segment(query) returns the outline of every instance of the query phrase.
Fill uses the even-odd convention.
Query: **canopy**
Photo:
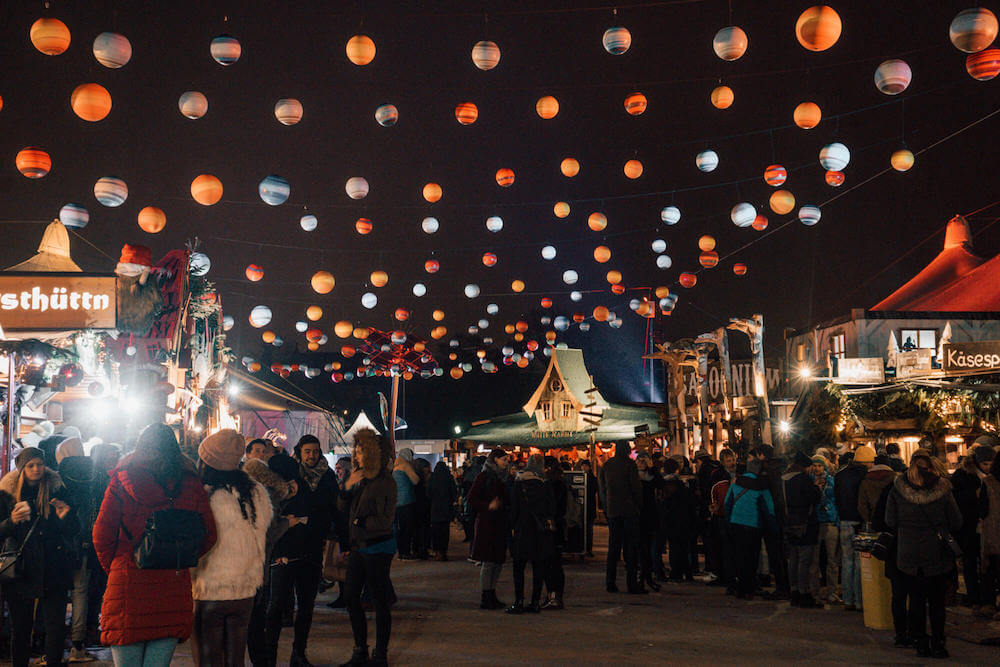
[[[487,443],[529,446],[545,449],[611,441],[630,440],[636,438],[636,427],[646,427],[651,435],[664,433],[665,429],[659,427],[659,412],[654,408],[648,408],[610,404],[604,410],[600,425],[596,431],[540,431],[535,418],[522,412],[495,418],[472,426],[462,435],[462,439]]]

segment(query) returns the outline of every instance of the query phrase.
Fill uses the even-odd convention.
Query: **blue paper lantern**
[[[101,177],[96,183],[94,187],[94,194],[99,203],[108,207],[118,207],[126,201],[128,194],[128,189],[126,183],[117,177]]]
[[[280,176],[274,175],[269,175],[260,182],[258,188],[259,195],[264,202],[270,205],[275,206],[280,205],[286,202],[290,195],[290,186],[286,179]]]
[[[614,26],[608,28],[604,33],[602,40],[603,45],[606,51],[613,55],[621,55],[629,50],[631,43],[631,34],[627,28],[620,26]]]
[[[93,53],[98,62],[105,67],[114,69],[122,67],[130,60],[132,53],[132,48],[128,39],[123,35],[111,32],[103,32],[96,37],[93,44]]]
[[[59,220],[68,228],[80,229],[86,226],[89,222],[89,212],[83,205],[75,203],[67,203],[60,209]]]
[[[375,112],[375,119],[382,127],[390,127],[395,125],[398,121],[398,108],[391,104],[385,104],[378,107]]]
[[[707,150],[698,154],[696,158],[696,165],[699,170],[707,173],[715,170],[719,163],[719,158],[716,152],[711,150]]]

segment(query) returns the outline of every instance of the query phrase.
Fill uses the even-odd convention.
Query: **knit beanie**
[[[83,445],[79,437],[67,437],[56,449],[55,454],[56,464],[61,463],[63,459],[68,457],[85,456]]]
[[[268,462],[268,467],[286,481],[296,480],[299,476],[299,464],[296,460],[284,453],[279,453],[271,457]]]
[[[399,458],[412,463],[414,459],[414,451],[410,448],[404,448],[398,451],[398,456]]]
[[[992,447],[981,445],[973,448],[972,451],[972,457],[975,463],[978,464],[994,461],[995,456],[995,452]]]
[[[796,465],[804,468],[809,466],[812,462],[808,455],[801,451],[796,451],[793,458],[793,463]]]
[[[45,454],[41,449],[34,447],[26,447],[19,452],[15,458],[15,464],[16,468],[19,472],[34,458],[40,459],[45,463]]]
[[[232,429],[223,429],[208,436],[201,442],[198,452],[201,460],[208,466],[219,471],[232,471],[238,468],[244,453],[244,438],[240,433]]]

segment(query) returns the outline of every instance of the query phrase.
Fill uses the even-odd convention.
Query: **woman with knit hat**
[[[839,538],[839,518],[836,507],[834,487],[834,478],[829,472],[830,461],[825,455],[816,453],[811,459],[810,471],[814,481],[820,489],[820,498],[817,504],[816,512],[818,524],[818,547],[814,550],[810,571],[810,584],[813,597],[819,601],[833,603],[839,601],[836,591],[839,572],[840,556],[838,552]],[[826,551],[826,588],[821,587],[820,566],[820,552],[823,547]]]
[[[238,469],[245,450],[244,439],[236,430],[226,429],[209,435],[199,446],[200,472],[216,524],[217,540],[212,549],[202,557],[192,572],[193,597],[195,601],[192,655],[197,665],[234,667],[244,665],[247,642],[247,629],[255,594],[262,582],[266,538],[273,511],[266,489]]]
[[[66,490],[57,472],[45,466],[45,454],[40,448],[26,447],[20,451],[15,460],[16,469],[5,474],[0,481],[0,535],[5,551],[22,551],[17,563],[10,566],[21,571],[16,580],[3,584],[3,594],[7,601],[10,615],[12,664],[16,667],[26,667],[29,663],[31,637],[36,605],[43,611],[45,623],[45,654],[48,665],[62,664],[67,593],[72,584],[73,563],[66,547],[66,539],[79,533],[79,522],[66,501]]]

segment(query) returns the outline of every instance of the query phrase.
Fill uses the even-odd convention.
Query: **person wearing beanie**
[[[555,553],[555,497],[551,485],[546,484],[544,474],[544,458],[539,454],[529,455],[525,468],[517,474],[511,494],[510,517],[513,529],[513,538],[511,544],[511,554],[513,561],[514,603],[504,611],[509,614],[538,613],[547,560]],[[524,606],[525,569],[528,562],[532,564],[532,588],[530,605]]]
[[[834,480],[835,497],[838,515],[840,519],[839,534],[842,558],[841,567],[841,578],[845,611],[862,611],[860,568],[859,555],[854,551],[853,540],[860,529],[862,518],[858,508],[861,483],[874,463],[875,451],[871,446],[859,446],[854,452],[850,462],[837,473]]]
[[[965,604],[974,608],[986,603],[982,589],[980,577],[981,539],[978,529],[979,519],[979,497],[984,491],[984,480],[989,472],[994,454],[993,448],[980,444],[971,448],[963,458],[959,467],[951,476],[952,492],[962,515],[962,526],[955,534],[955,538],[961,547],[963,552],[961,560],[966,590]]]
[[[617,565],[619,557],[623,557],[626,565],[626,585],[629,593],[640,594],[645,593],[645,587],[639,577],[640,511],[642,504],[642,488],[636,464],[630,457],[632,447],[628,441],[620,441],[615,444],[615,454],[601,468],[598,476],[601,496],[604,500],[604,508],[609,527],[609,544],[606,563],[605,582],[607,592],[617,592]]]
[[[480,608],[489,610],[502,609],[505,605],[496,597],[495,589],[506,557],[508,537],[510,533],[508,512],[510,499],[507,490],[508,469],[510,458],[502,448],[495,448],[486,459],[481,470],[476,476],[467,495],[467,501],[476,513],[471,554],[471,559],[482,563],[480,575],[481,597]]]
[[[829,472],[831,464],[829,458],[822,454],[815,454],[810,460],[810,471],[813,481],[820,489],[820,498],[817,504],[818,540],[810,568],[810,588],[813,598],[821,602],[838,603],[837,588],[840,559],[837,554],[839,539],[839,517],[836,509],[834,477]],[[823,549],[826,554],[825,587],[821,587],[820,566],[820,556]]]
[[[818,531],[819,525],[816,508],[821,498],[820,486],[814,481],[808,471],[812,463],[810,457],[801,451],[796,451],[792,463],[785,474],[781,476],[785,511],[784,531],[788,542],[790,595],[792,606],[804,608],[815,608],[823,606],[813,599],[809,572],[818,542]]]
[[[273,511],[266,489],[238,468],[245,450],[244,439],[236,430],[223,429],[206,437],[199,446],[200,473],[216,523],[217,540],[213,549],[203,556],[192,571],[192,592],[195,603],[192,639],[192,654],[196,664],[202,666],[222,665],[227,666],[244,664],[247,641],[247,630],[255,595],[262,582],[266,548],[266,535],[271,523]]]

